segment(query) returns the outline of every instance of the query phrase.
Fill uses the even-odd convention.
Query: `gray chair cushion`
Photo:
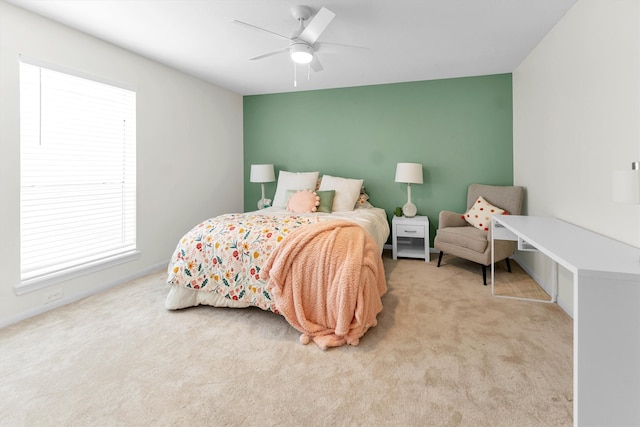
[[[459,247],[470,249],[479,253],[484,253],[489,243],[487,236],[487,232],[471,226],[466,226],[462,227],[450,227],[438,229],[437,234],[439,243],[453,245]]]

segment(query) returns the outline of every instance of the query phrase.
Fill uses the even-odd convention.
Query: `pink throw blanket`
[[[348,344],[356,345],[367,330],[377,324],[376,316],[382,309],[381,296],[387,291],[384,269],[378,246],[365,230],[357,224],[341,220],[323,222],[303,227],[290,234],[276,249],[263,268],[263,272],[269,279],[266,288],[274,297],[277,309],[291,325],[304,334],[299,338],[304,345],[311,339],[322,349]]]

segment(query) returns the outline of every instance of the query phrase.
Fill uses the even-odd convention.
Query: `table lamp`
[[[398,163],[396,169],[395,182],[407,183],[408,202],[401,208],[405,217],[414,217],[417,213],[417,209],[411,200],[411,184],[423,184],[423,175],[422,164],[418,163]]]
[[[256,165],[251,165],[250,182],[259,183],[261,184],[261,191],[262,196],[257,205],[258,209],[262,209],[271,205],[271,199],[266,199],[265,194],[265,190],[264,183],[271,182],[275,182],[274,165],[272,164],[254,164]]]

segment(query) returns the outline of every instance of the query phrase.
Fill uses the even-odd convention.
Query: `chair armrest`
[[[467,226],[469,224],[462,218],[463,214],[445,210],[440,212],[439,217],[439,224],[438,228]]]

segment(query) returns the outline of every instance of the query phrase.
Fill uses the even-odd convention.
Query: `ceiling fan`
[[[288,46],[249,59],[256,60],[288,52],[292,60],[296,64],[309,64],[309,68],[316,72],[324,70],[318,58],[317,52],[322,51],[330,51],[329,47],[367,49],[362,47],[342,44],[322,42],[317,41],[335,17],[335,13],[323,7],[310,19],[313,12],[311,8],[301,5],[292,7],[291,12],[293,16],[299,23],[299,27],[294,31],[290,37],[241,21],[235,20],[233,22],[288,41]]]

